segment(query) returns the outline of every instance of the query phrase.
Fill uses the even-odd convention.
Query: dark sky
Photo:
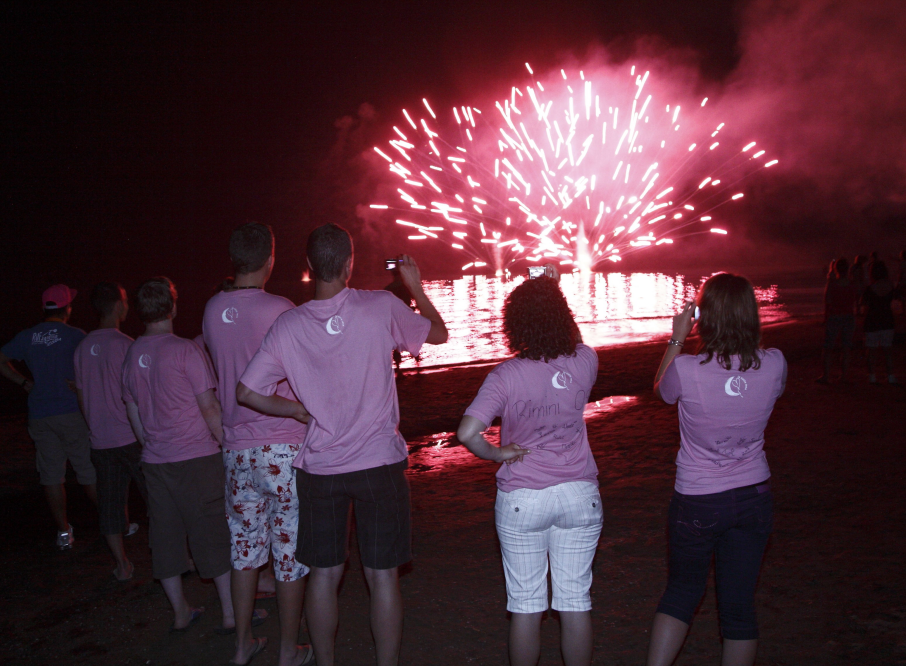
[[[3,311],[11,315],[0,329],[5,340],[22,320],[37,315],[33,305],[44,286],[62,280],[86,292],[99,279],[114,279],[133,289],[144,277],[165,273],[200,300],[230,271],[225,248],[229,230],[248,219],[274,224],[278,241],[277,283],[299,280],[305,235],[314,225],[333,220],[355,229],[354,202],[344,186],[344,161],[335,154],[341,117],[356,119],[362,104],[374,111],[368,129],[381,142],[400,108],[427,96],[442,106],[463,103],[475,88],[506,84],[530,60],[538,70],[603,52],[616,63],[641,53],[673,60],[699,72],[701,85],[721,90],[726,108],[760,132],[790,167],[759,188],[741,221],[736,254],[766,253],[788,262],[800,252],[805,260],[902,244],[906,198],[904,183],[904,24],[899,2],[664,0],[593,0],[538,4],[470,0],[453,2],[305,3],[119,3],[104,5],[6,3],[2,11],[3,113]],[[373,274],[358,261],[361,279]]]

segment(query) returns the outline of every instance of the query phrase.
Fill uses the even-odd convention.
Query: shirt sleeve
[[[779,387],[777,394],[778,399],[784,392],[787,380],[788,372],[788,365],[785,358],[782,353],[778,351],[782,365],[782,369]]]
[[[596,351],[592,348],[584,344],[577,345],[577,354],[584,362],[587,368],[588,374],[586,378],[586,382],[589,386],[593,386],[597,379],[599,364],[599,359]]]
[[[239,380],[243,384],[253,391],[262,395],[269,396],[274,394],[278,383],[288,377],[279,350],[279,331],[275,324],[267,333],[259,349],[252,358]]]
[[[398,298],[387,292],[387,299],[391,312],[391,335],[399,350],[408,352],[414,356],[418,354],[427,337],[431,327],[431,323],[427,318],[415,313],[404,303]]]
[[[200,348],[192,341],[187,341],[190,343],[185,346],[183,361],[183,370],[190,384],[193,394],[197,396],[208,390],[216,387],[216,382],[212,371],[209,365],[206,361]]]
[[[474,400],[466,410],[465,415],[471,416],[479,420],[488,427],[497,416],[501,416],[506,406],[507,398],[504,379],[501,375],[498,368],[487,376]]]
[[[9,342],[0,349],[3,354],[9,358],[15,360],[20,361],[24,360],[27,348],[28,335],[28,331],[23,331],[18,334]]]
[[[680,356],[677,356],[670,364],[661,379],[659,385],[659,391],[664,402],[670,404],[674,404],[682,397],[681,392],[681,381],[677,366]]]

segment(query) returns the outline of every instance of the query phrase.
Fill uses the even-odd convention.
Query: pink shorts
[[[233,568],[239,570],[255,569],[266,563],[270,552],[273,556],[275,577],[279,581],[295,581],[306,575],[310,569],[295,559],[298,524],[298,500],[295,487],[295,471],[292,464],[302,444],[272,444],[238,451],[227,450],[223,452],[226,483],[226,511],[231,537],[231,559]]]

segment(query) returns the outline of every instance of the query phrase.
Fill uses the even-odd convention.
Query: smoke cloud
[[[897,1],[755,0],[740,7],[739,64],[721,81],[710,81],[700,76],[695,52],[671,47],[656,37],[638,40],[630,58],[622,47],[618,63],[607,46],[586,45],[581,52],[565,53],[559,58],[562,66],[605,79],[633,63],[650,70],[661,91],[686,104],[709,96],[708,112],[700,115],[702,124],[726,121],[731,138],[742,143],[752,138],[781,161],[766,175],[755,176],[742,184],[747,196],[727,224],[732,233],[720,247],[708,242],[651,250],[673,261],[699,260],[716,250],[753,264],[771,261],[799,265],[822,262],[825,258],[885,249],[891,254],[906,245],[906,90],[906,16]],[[398,201],[397,179],[386,171],[386,163],[372,151],[375,145],[385,145],[400,109],[381,109],[390,117],[381,117],[371,105],[363,104],[356,115],[337,120],[337,140],[321,171],[327,213],[355,227],[358,256],[367,251],[369,266],[405,248],[405,234],[367,206],[374,201]],[[418,249],[436,254],[435,267],[454,268],[449,249],[427,242]],[[503,97],[501,91],[474,90],[475,97],[458,101],[492,109],[492,101]],[[523,85],[519,72],[513,72],[514,84]]]

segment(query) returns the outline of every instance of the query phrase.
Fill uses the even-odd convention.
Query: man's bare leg
[[[236,619],[233,607],[231,592],[231,570],[224,573],[214,578],[213,581],[218,594],[222,609],[222,627],[227,628],[236,627]]]
[[[403,606],[399,583],[398,568],[380,570],[363,567],[370,590],[371,597],[370,610],[371,626],[376,648],[377,666],[394,666],[398,665],[403,623]]]
[[[242,570],[232,569],[230,573],[230,592],[235,619],[236,637],[236,652],[233,659],[234,663],[243,664],[248,661],[257,647],[252,631],[251,622],[255,601],[258,579],[258,569]]]
[[[119,580],[124,581],[131,577],[133,570],[133,566],[126,556],[124,550],[123,538],[122,534],[103,535],[117,563],[117,567],[114,573],[115,577]]]
[[[53,517],[59,531],[69,531],[69,524],[67,518],[67,501],[65,487],[63,483],[56,485],[44,485],[45,495]]]
[[[83,484],[83,488],[90,501],[96,506],[98,505],[97,493],[96,488],[96,484]]]
[[[181,629],[187,627],[191,621],[193,611],[198,610],[203,612],[204,608],[193,609],[187,602],[184,596],[182,578],[180,574],[160,581],[167,597],[174,611],[174,618],[173,629]]]
[[[335,638],[338,622],[338,589],[346,563],[327,568],[312,567],[310,572],[304,606],[306,612],[308,627],[318,666],[334,666]]]
[[[297,641],[302,612],[306,578],[303,577],[294,581],[276,581],[276,590],[281,638],[278,666],[296,666],[298,659]]]

